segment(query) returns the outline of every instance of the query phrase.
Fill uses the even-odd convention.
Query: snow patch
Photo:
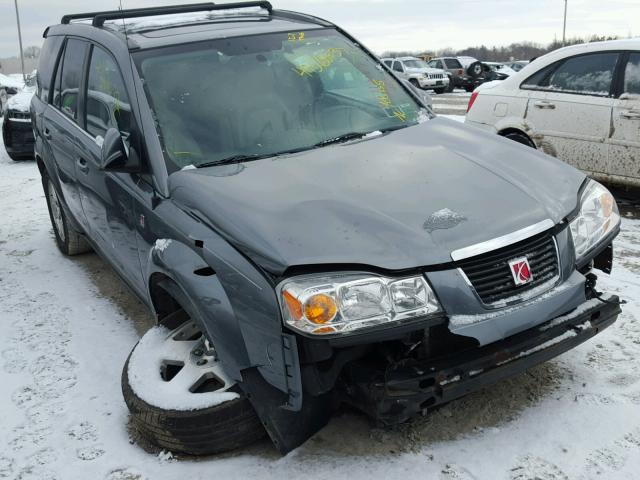
[[[162,252],[164,251],[171,245],[172,241],[171,239],[157,239],[154,245],[154,248],[159,251]]]
[[[170,381],[164,381],[160,375],[163,360],[169,360],[186,365],[192,361],[190,349],[184,347],[193,342],[175,341],[168,338],[170,331],[164,327],[159,326],[151,329],[142,337],[129,358],[128,375],[130,384],[135,393],[145,402],[156,407],[169,410],[187,411],[208,408],[239,398],[238,393],[226,391],[218,391],[202,393],[192,393],[188,391],[191,381],[185,382],[178,378],[180,372]]]

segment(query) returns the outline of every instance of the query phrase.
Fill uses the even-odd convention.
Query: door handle
[[[50,140],[52,138],[51,133],[49,129],[45,127],[43,133],[43,137],[44,135],[45,139]]]
[[[629,110],[627,111],[622,111],[620,115],[624,118],[629,119],[640,119],[640,111]]]
[[[541,109],[555,109],[556,105],[553,103],[546,101],[536,101],[538,102],[534,102],[534,107]]]
[[[84,158],[80,157],[77,160],[77,166],[79,170],[86,174],[89,172],[89,166],[87,162]]]

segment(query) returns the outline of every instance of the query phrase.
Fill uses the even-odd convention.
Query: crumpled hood
[[[585,177],[581,172],[557,160],[514,142],[444,118],[436,118],[422,124],[360,141],[326,147],[286,156],[231,165],[174,172],[169,179],[171,196],[181,207],[194,211],[239,249],[268,271],[280,275],[290,266],[326,264],[368,265],[390,270],[398,270],[451,262],[451,251],[507,234],[549,218],[558,223],[576,207],[578,191]]]

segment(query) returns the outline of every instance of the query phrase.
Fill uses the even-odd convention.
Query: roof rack
[[[115,14],[125,12],[134,12],[142,15],[147,10],[156,10],[157,8],[144,7],[146,8],[140,8],[124,10],[115,10],[70,14],[64,15],[61,20],[61,24],[69,24],[72,20],[92,19],[98,15],[109,14]],[[202,7],[214,5],[213,1],[208,3],[198,3],[182,5],[180,7],[184,8],[189,7]],[[163,7],[167,10],[177,8],[176,6]],[[172,14],[173,12],[167,12]]]
[[[91,19],[93,27],[102,27],[106,21],[111,20],[165,15],[169,14],[190,13],[202,11],[214,11],[256,7],[266,9],[270,15],[273,9],[270,1],[248,1],[220,4],[216,4],[211,2],[171,6],[142,8],[73,14],[63,16],[61,20],[61,24],[69,24],[72,20]]]

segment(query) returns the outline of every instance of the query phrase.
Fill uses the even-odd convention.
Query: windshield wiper
[[[359,139],[373,132],[350,132],[333,138],[327,139],[317,143],[309,148],[315,148],[324,146],[343,142],[356,139]]]
[[[225,165],[236,163],[239,163],[245,161],[256,160],[269,157],[275,156],[278,154],[270,153],[268,154],[236,154],[228,157],[213,161],[202,163],[195,166],[199,168],[214,166]]]

